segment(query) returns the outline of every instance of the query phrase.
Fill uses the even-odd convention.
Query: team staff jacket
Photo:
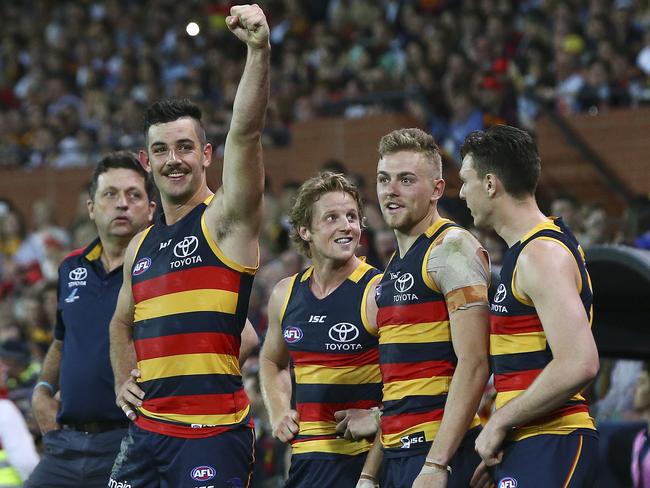
[[[145,399],[138,412],[137,425],[146,430],[176,437],[207,437],[244,425],[252,425],[248,398],[243,388],[238,359],[242,331],[245,324],[251,288],[256,268],[244,268],[225,257],[206,229],[204,212],[211,197],[173,225],[166,225],[163,216],[143,233],[132,267],[132,288],[135,310],[133,335],[138,367],[141,373],[140,386],[145,392]]]
[[[109,325],[114,312],[118,296],[123,281],[122,266],[106,273],[100,259],[102,249],[101,242],[97,239],[87,247],[74,251],[65,257],[59,268],[57,321],[54,332],[55,338],[63,342],[59,381],[61,393],[61,403],[57,421],[61,424],[99,422],[124,421],[124,414],[115,404],[114,382],[109,355]]]
[[[579,293],[590,323],[592,319],[592,292],[590,279],[586,269],[584,255],[576,239],[560,218],[547,220],[535,227],[505,253],[500,275],[501,281],[490,307],[490,360],[497,393],[495,402],[497,410],[527,389],[553,357],[543,327],[532,302],[520,295],[514,287],[518,258],[525,246],[537,239],[551,240],[560,244],[574,257],[581,279]],[[539,434],[569,434],[578,429],[586,429],[582,432],[595,432],[594,421],[590,416],[588,407],[582,395],[576,393],[569,401],[551,413],[528,424],[516,428],[509,436],[509,440],[519,440]]]
[[[378,363],[377,336],[371,331],[366,314],[366,299],[373,282],[379,280],[379,271],[363,261],[336,290],[323,299],[319,299],[310,291],[309,280],[314,268],[309,268],[293,277],[282,308],[281,323],[283,334],[295,371],[295,386],[296,409],[299,415],[299,433],[292,442],[292,453],[303,458],[330,458],[336,455],[356,455],[369,451],[370,443],[366,440],[350,441],[337,436],[334,414],[337,410],[352,408],[366,409],[379,406],[381,399],[381,378]]]
[[[431,250],[450,228],[461,228],[449,220],[441,219],[435,223],[417,239],[402,258],[396,253],[391,260],[376,291],[376,298],[378,307],[379,353],[383,387],[383,413],[381,418],[382,440],[386,456],[402,456],[428,449],[438,430],[443,414],[448,391],[457,362],[452,343],[448,311],[444,296],[427,273],[427,260]],[[478,426],[479,420],[476,415],[470,427]]]

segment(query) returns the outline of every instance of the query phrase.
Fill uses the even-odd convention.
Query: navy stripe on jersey
[[[242,388],[242,382],[240,376],[221,374],[208,374],[204,375],[188,375],[157,379],[139,383],[139,386],[144,390],[146,399],[170,397],[173,396],[202,395],[206,394],[206,387],[211,387],[207,390],[220,394],[233,393]]]
[[[402,343],[380,344],[379,347],[381,364],[399,363],[410,363],[430,361],[448,361],[456,364],[457,359],[449,343],[443,342],[438,343],[413,343],[415,344]]]
[[[503,374],[522,371],[523,370],[530,370],[543,369],[549,363],[552,358],[552,352],[547,348],[546,350],[523,353],[506,354],[490,357],[491,370],[493,374]]]
[[[207,332],[213,332],[233,334],[234,319],[232,314],[198,311],[161,317],[151,320],[147,319],[137,323],[133,330],[133,336],[135,340],[147,339],[179,334]]]
[[[391,413],[395,415],[409,413],[416,413],[427,412],[432,410],[444,408],[447,397],[446,393],[443,395],[428,396],[422,395],[412,395],[399,400],[385,401],[383,404],[385,409],[390,409]]]
[[[330,385],[325,390],[322,385],[302,384],[296,389],[296,400],[300,403],[335,403],[361,401],[370,399],[381,398],[382,392],[382,385],[379,383],[368,383],[366,384]]]

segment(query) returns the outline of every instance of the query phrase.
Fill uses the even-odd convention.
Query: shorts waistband
[[[62,425],[63,429],[87,433],[100,433],[118,429],[123,429],[128,428],[130,421],[126,420],[102,421],[83,423],[67,423]]]

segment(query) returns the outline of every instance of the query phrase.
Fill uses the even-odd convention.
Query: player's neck
[[[494,229],[497,233],[507,244],[510,247],[519,241],[532,229],[548,218],[540,211],[534,198],[531,197],[520,200],[509,198],[495,215]]]
[[[310,283],[310,288],[316,297],[323,298],[327,296],[337,289],[350,275],[359,265],[361,261],[358,257],[355,256],[343,263],[330,260],[314,261],[314,269],[311,276]]]
[[[408,229],[395,229],[395,234],[398,245],[399,256],[403,258],[415,241],[433,225],[441,219],[436,207],[431,207],[425,218],[424,218]]]
[[[182,201],[178,201],[172,200],[165,196],[161,195],[161,201],[166,225],[172,225],[179,221],[194,209],[198,205],[204,202],[212,193],[206,185],[201,188],[187,199]]]
[[[108,273],[123,265],[124,255],[129,242],[130,238],[121,239],[123,238],[101,238],[102,250],[100,257],[104,270]]]

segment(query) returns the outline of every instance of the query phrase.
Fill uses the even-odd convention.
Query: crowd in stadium
[[[292,123],[323,116],[357,117],[387,111],[409,112],[432,134],[449,157],[458,161],[463,140],[470,133],[502,122],[534,131],[536,118],[544,111],[601,113],[611,107],[631,107],[650,102],[650,4],[633,0],[547,1],[471,0],[467,1],[269,0],[260,2],[270,21],[272,47],[272,91],[263,141],[266,146],[290,145]],[[190,8],[183,2],[152,0],[146,3],[126,0],[91,2],[35,0],[2,4],[4,27],[0,35],[0,168],[22,168],[91,166],[108,150],[142,148],[142,112],[151,102],[166,97],[189,97],[202,107],[208,140],[221,151],[232,115],[232,104],[242,68],[243,49],[223,25],[232,1],[199,2]],[[29,398],[51,339],[57,311],[57,268],[63,257],[91,241],[96,233],[86,209],[87,194],[81,193],[77,214],[68,228],[57,225],[50,201],[35,201],[31,215],[22,215],[6,194],[0,200],[0,359],[7,367],[6,391],[21,409],[36,440],[40,435],[30,412]],[[306,263],[288,242],[288,213],[300,182],[285,184],[279,194],[266,193],[267,219],[261,238],[262,262],[254,284],[248,317],[262,339],[267,328],[266,307],[271,289],[281,279],[300,271]],[[621,221],[612,222],[596,202],[578,202],[564,194],[553,201],[548,213],[562,216],[584,246],[617,242],[650,249],[647,235],[628,235]],[[243,376],[258,427],[258,486],[281,486],[287,460],[285,446],[272,438],[259,388],[255,355],[244,365]],[[610,366],[619,372],[615,391],[598,383],[594,391],[598,419],[634,418],[631,393],[641,369],[639,364],[617,363]],[[386,228],[372,197],[368,200],[361,254],[367,255],[370,263],[382,269],[396,248],[392,231]],[[505,247],[496,235],[472,229],[490,254],[493,266],[498,266]],[[453,201],[441,210],[462,224],[470,224],[467,214]],[[322,168],[346,173],[345,162],[327,161]],[[200,34],[191,37],[185,30],[189,21],[199,22]]]

